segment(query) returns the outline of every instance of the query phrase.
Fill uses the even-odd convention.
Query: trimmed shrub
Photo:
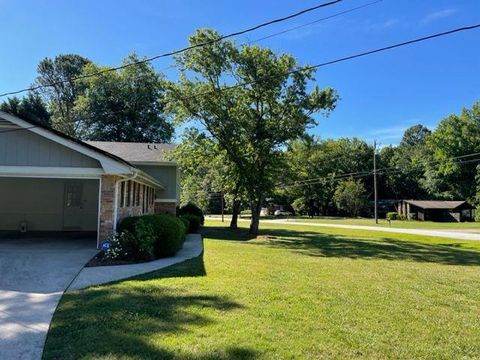
[[[399,218],[399,214],[396,212],[387,212],[386,217],[387,220],[398,220]]]
[[[173,256],[183,245],[186,235],[187,228],[185,223],[177,217],[170,215],[145,215],[143,216],[130,217],[123,220],[118,229],[121,234],[128,232],[133,234],[139,222],[143,222],[152,228],[153,235],[153,254],[155,258],[159,258]]]
[[[197,216],[200,218],[200,224],[204,226],[204,216],[203,212],[199,207],[194,204],[190,202],[185,205],[179,208],[178,213],[179,216],[189,214]]]
[[[201,225],[201,218],[198,216],[190,214],[185,214],[180,217],[181,220],[187,220],[189,224],[188,228],[188,232],[191,233],[197,233]]]
[[[134,218],[128,218],[118,236],[114,236],[110,241],[111,245],[107,257],[114,259],[129,260],[139,261],[152,259],[154,256],[154,250],[155,236],[153,228],[151,224],[141,217],[136,217]]]
[[[190,228],[190,222],[187,218],[186,216],[181,216],[183,217],[179,217],[179,218],[183,223],[188,233],[188,229]]]
[[[127,257],[134,260],[148,260],[154,258],[154,250],[155,236],[153,226],[141,218],[135,224],[133,233],[126,231],[119,237],[119,241]]]

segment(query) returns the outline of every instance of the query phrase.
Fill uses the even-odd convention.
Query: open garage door
[[[9,235],[22,232],[27,234],[74,233],[89,235],[95,237],[98,229],[98,212],[99,180],[93,179],[28,178],[0,177],[0,233]]]

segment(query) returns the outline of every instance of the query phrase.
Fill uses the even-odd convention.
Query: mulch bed
[[[104,258],[104,256],[103,252],[100,252],[92,258],[85,266],[86,267],[110,266],[117,265],[125,265],[142,263],[149,262],[155,260],[155,258],[144,260],[117,260]]]

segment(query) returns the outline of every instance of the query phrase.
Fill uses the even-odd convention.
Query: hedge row
[[[120,234],[120,238],[122,238],[122,234],[127,233],[134,236],[137,242],[141,243],[145,241],[149,242],[149,237],[145,236],[144,232],[139,232],[139,228],[146,226],[151,229],[153,238],[153,243],[151,255],[154,258],[160,258],[173,256],[182,247],[186,237],[187,229],[186,225],[183,221],[176,217],[171,215],[143,215],[139,216],[129,217],[124,219],[119,226],[118,230]]]

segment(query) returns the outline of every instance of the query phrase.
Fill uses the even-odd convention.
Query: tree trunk
[[[252,214],[250,227],[249,232],[251,235],[255,235],[255,237],[258,233],[260,217],[261,207],[263,202],[261,198],[251,202],[251,210]]]
[[[230,224],[230,229],[237,229],[238,227],[238,218],[240,211],[240,202],[239,200],[235,200],[233,201],[232,212],[232,216]]]

